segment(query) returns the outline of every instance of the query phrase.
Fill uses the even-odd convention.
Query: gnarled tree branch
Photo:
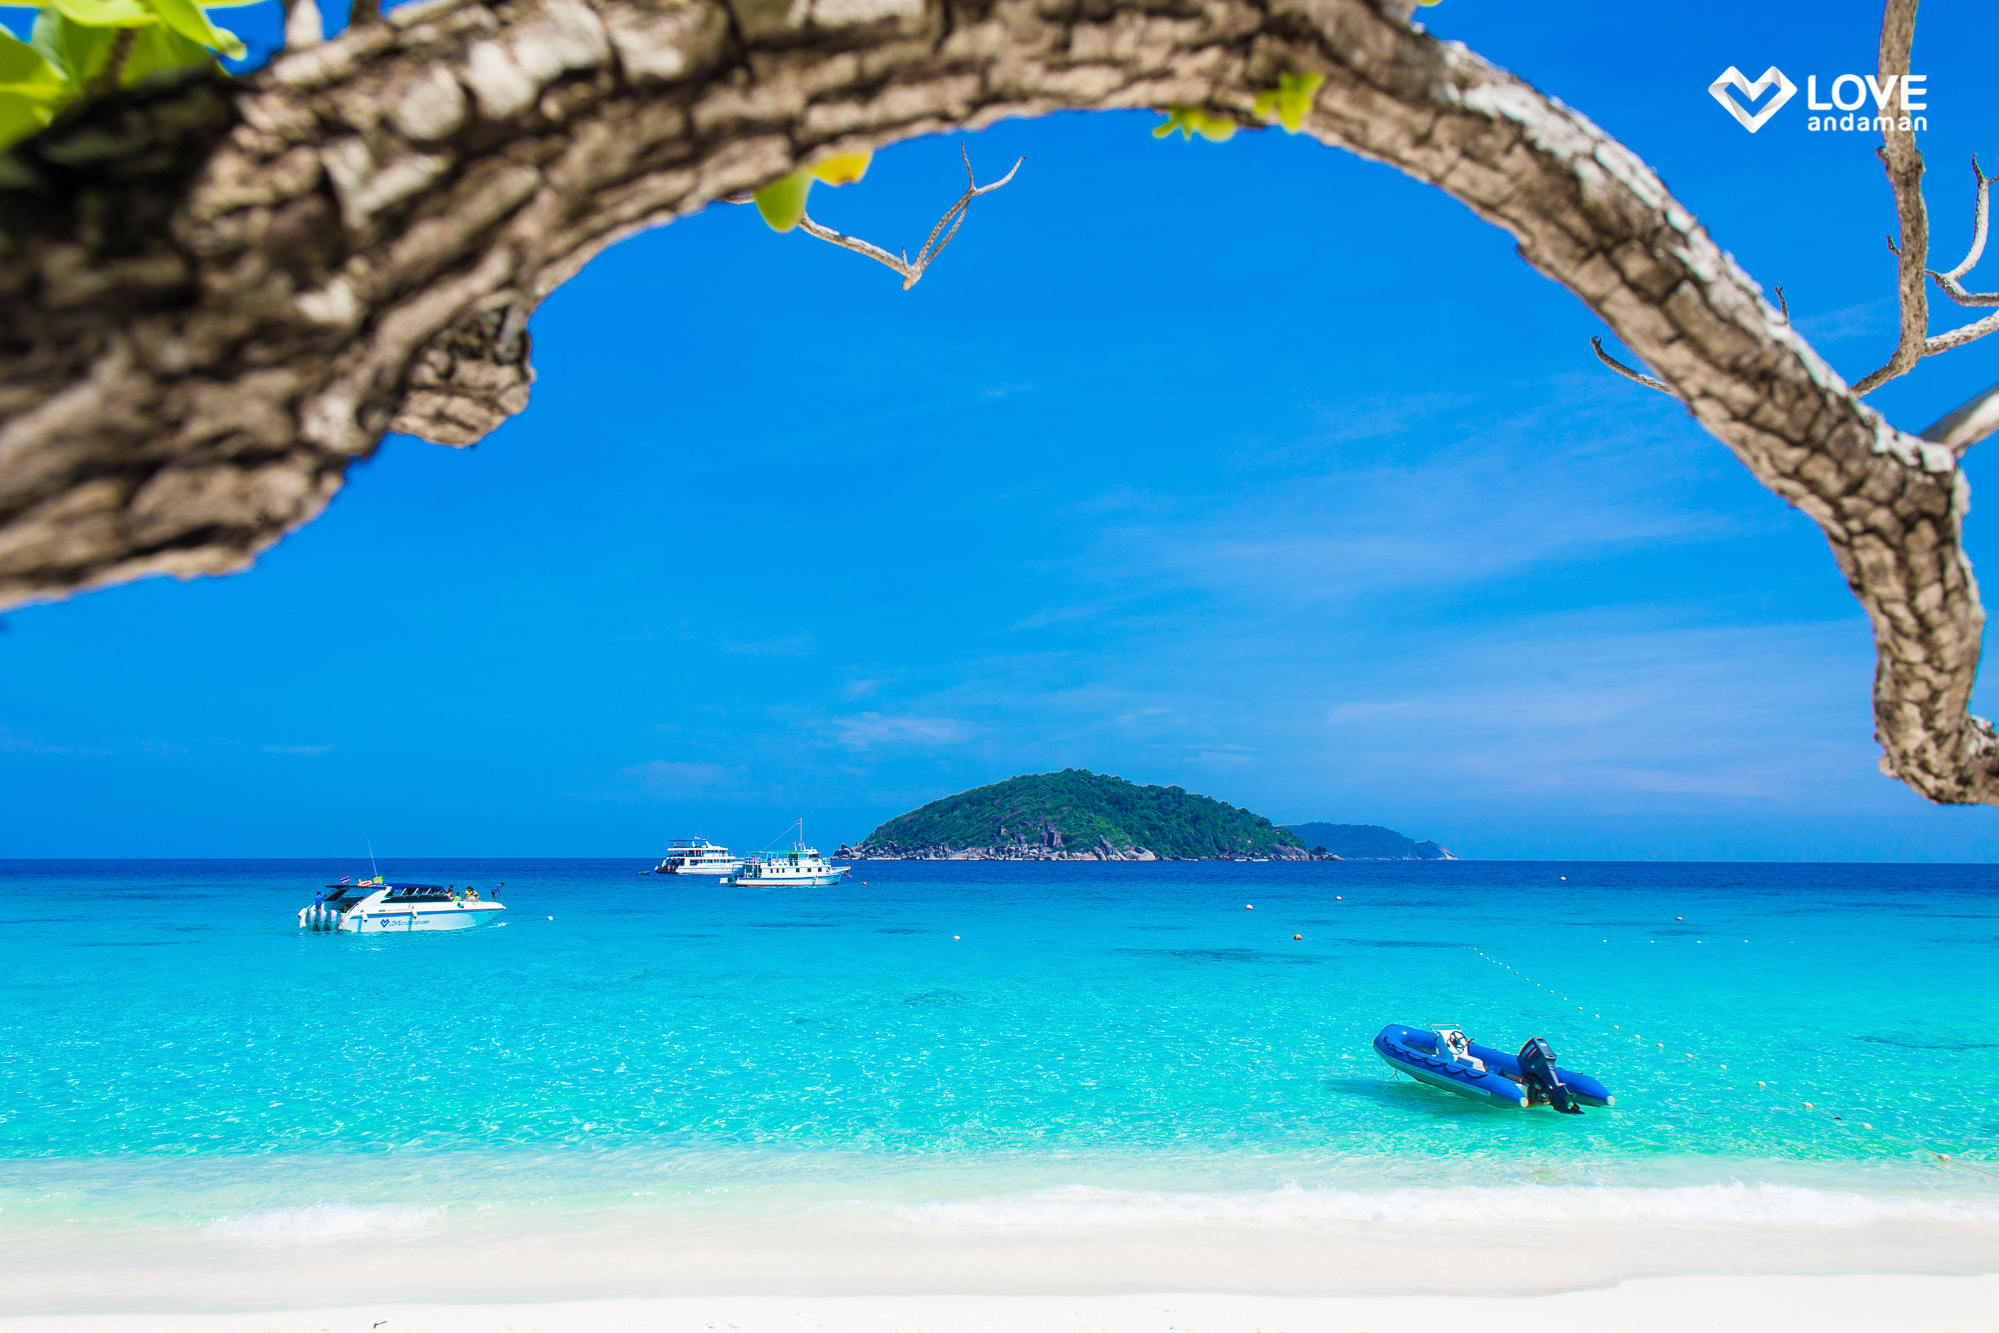
[[[1413,29],[1409,0],[1112,0],[1084,7],[1030,0],[628,0],[427,0],[280,61],[239,85],[206,78],[104,98],[14,153],[13,185],[0,188],[0,302],[19,315],[0,330],[0,597],[16,601],[152,574],[228,571],[315,513],[391,425],[455,443],[475,438],[526,400],[526,313],[607,244],[833,154],[1054,109],[1194,106],[1253,124],[1256,96],[1286,75],[1324,77],[1302,131],[1441,188],[1514,236],[1527,262],[1571,289],[1760,480],[1817,522],[1876,631],[1876,725],[1890,770],[1932,800],[1999,802],[1992,727],[1968,713],[1984,618],[1959,535],[1968,495],[1952,448],[1900,432],[1858,400],[1639,159],[1586,119],[1463,49]]]

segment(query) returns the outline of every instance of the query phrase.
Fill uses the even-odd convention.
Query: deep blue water
[[[301,935],[294,912],[353,862],[0,862],[0,1240],[59,1268],[162,1245],[223,1245],[230,1237],[449,1236],[455,1228],[708,1228],[849,1216],[904,1230],[1214,1222],[1515,1222],[1550,1216],[1795,1226],[1916,1217],[1983,1227],[1999,1221],[1999,1179],[1939,1161],[1938,1152],[1999,1171],[1999,873],[1985,866],[1442,863],[1172,864],[864,862],[834,889],[748,890],[637,875],[634,861],[398,861],[390,877],[505,885],[506,925],[438,936]],[[1618,1107],[1576,1118],[1492,1109],[1396,1078],[1368,1045],[1388,1022],[1456,1024],[1495,1047],[1538,1036],[1613,1088]]]

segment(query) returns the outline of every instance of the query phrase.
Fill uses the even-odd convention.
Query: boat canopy
[[[442,892],[446,889],[445,885],[430,883],[400,882],[387,882],[381,883],[365,882],[360,884],[330,884],[325,887],[331,890],[335,890],[343,894],[356,890],[365,889],[371,891],[384,888],[396,892],[402,892],[416,890],[434,890]]]

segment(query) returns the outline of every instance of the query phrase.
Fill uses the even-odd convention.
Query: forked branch
[[[1002,179],[984,186],[978,185],[966,151],[960,146],[968,177],[968,189],[935,226],[914,260],[904,251],[898,256],[862,239],[846,235],[816,222],[807,215],[800,218],[799,227],[814,237],[849,249],[886,265],[903,277],[903,290],[911,289],[951,240],[967,215],[970,200],[1005,186],[1013,179],[1024,159],[1020,158]]]

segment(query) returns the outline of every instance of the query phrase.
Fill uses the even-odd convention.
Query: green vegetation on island
[[[987,856],[1028,859],[1152,860],[1265,856],[1304,860],[1307,846],[1294,834],[1249,811],[1173,786],[1139,785],[1121,778],[1070,768],[1056,773],[1019,776],[938,800],[879,825],[860,846],[843,850],[843,854],[869,856]]]

